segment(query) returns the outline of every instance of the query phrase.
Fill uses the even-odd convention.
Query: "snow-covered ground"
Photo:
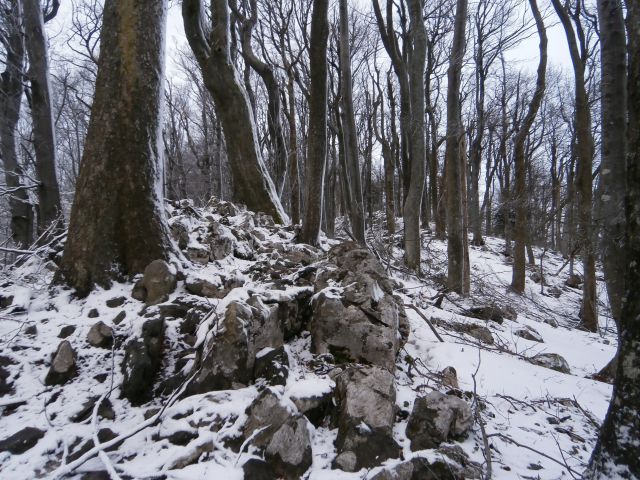
[[[416,396],[435,389],[446,393],[440,372],[447,366],[455,367],[461,396],[477,407],[490,447],[493,479],[552,479],[577,477],[588,460],[611,394],[611,385],[589,379],[613,357],[616,347],[615,329],[608,312],[604,283],[599,280],[601,334],[593,334],[576,329],[581,291],[567,287],[568,266],[557,275],[565,260],[556,253],[546,252],[543,262],[545,280],[549,285],[543,289],[529,277],[523,297],[509,292],[511,268],[503,254],[504,241],[490,237],[485,247],[471,247],[472,291],[469,299],[447,294],[436,308],[441,286],[438,281],[446,270],[446,244],[424,234],[424,279],[418,279],[395,268],[388,271],[403,287],[396,293],[434,323],[444,342],[439,341],[421,315],[407,307],[411,333],[398,358],[396,375],[398,411],[411,412]],[[131,298],[132,283],[114,284],[110,290],[98,289],[85,299],[75,299],[69,290],[49,286],[53,271],[44,259],[31,258],[26,264],[1,274],[0,295],[14,297],[12,305],[0,311],[0,364],[9,374],[10,392],[0,396],[0,440],[28,426],[47,432],[35,446],[21,454],[0,453],[0,479],[55,478],[85,442],[103,428],[119,435],[136,429],[168,401],[166,395],[136,408],[120,396],[122,349],[101,349],[90,346],[85,339],[90,328],[99,319],[112,326],[119,340],[140,334],[143,303]],[[253,454],[250,446],[240,449],[226,441],[240,430],[246,418],[245,410],[259,392],[255,386],[241,389],[206,393],[179,399],[165,410],[159,423],[139,430],[106,456],[122,478],[243,479],[242,464]],[[311,370],[310,336],[306,334],[286,345],[291,363],[287,385],[280,387],[285,399],[301,392],[325,391],[333,384],[325,373]],[[265,251],[249,261],[231,256],[206,266],[190,266],[200,277],[241,276],[246,282],[242,288],[230,292],[237,297],[250,290],[281,296],[270,280],[252,280],[251,267],[261,261],[268,261],[270,253]],[[313,465],[304,478],[316,480],[370,478],[382,468],[351,473],[330,470],[337,431],[326,425],[312,429]],[[64,326],[76,327],[68,338],[78,357],[78,375],[64,386],[46,387],[44,383],[52,355],[60,342],[59,335]],[[506,320],[501,324],[464,316],[466,308],[490,304],[513,307],[518,314],[516,321]],[[487,467],[479,421],[461,446],[471,458]],[[557,353],[566,359],[572,373],[566,374],[530,363],[528,359],[539,353]],[[452,323],[487,326],[495,341],[491,346],[452,328]],[[294,234],[289,230],[256,227],[264,240],[289,248]],[[411,452],[405,432],[407,419],[396,422],[393,436],[403,448],[405,458],[434,455],[431,451]],[[178,333],[179,320],[168,320],[165,351],[174,352],[187,348]],[[86,406],[107,393],[113,414],[94,417]],[[96,456],[77,469],[73,478],[105,469],[103,461]],[[544,339],[542,343],[516,336],[516,330],[531,326]],[[221,312],[229,301],[210,299],[211,307]],[[106,305],[107,300],[125,296],[124,304],[111,308]],[[189,432],[187,439],[177,443],[171,435],[177,432]],[[169,301],[186,293],[182,281]],[[554,285],[561,294],[558,298],[545,292]],[[125,312],[124,320],[116,326],[111,320]],[[98,309],[98,318],[87,317],[93,308]],[[175,356],[165,354],[166,362],[175,362]],[[243,221],[240,215],[230,219],[231,223]],[[173,371],[173,365],[165,365],[162,371]],[[396,261],[402,252],[394,248]],[[392,459],[386,466],[400,462]]]

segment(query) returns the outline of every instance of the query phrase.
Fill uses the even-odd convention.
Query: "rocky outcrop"
[[[142,281],[145,291],[145,300],[147,305],[154,305],[166,301],[171,293],[176,289],[176,269],[163,260],[154,260],[145,269]]]
[[[316,280],[316,294],[312,302],[313,314],[310,328],[312,336],[312,348],[315,353],[331,353],[338,362],[362,362],[380,366],[389,370],[394,370],[396,356],[401,342],[399,331],[401,317],[404,313],[402,304],[393,295],[394,283],[390,280],[379,261],[368,251],[353,243],[345,243],[332,248],[329,253],[329,261],[318,274]]]
[[[337,416],[338,432],[336,443],[338,455],[334,462],[334,466],[346,471],[355,471],[376,466],[390,458],[397,458],[400,454],[400,448],[393,438],[393,426],[396,412],[395,401],[395,379],[388,371],[376,366],[355,366],[347,369],[336,377],[335,400],[337,404]]]
[[[147,320],[143,325],[141,337],[130,341],[126,344],[124,358],[122,363],[123,381],[121,388],[122,396],[126,398],[134,405],[138,405],[149,400],[157,373],[160,368],[162,361],[165,323],[163,318]]]
[[[66,339],[59,344],[59,345],[53,357],[50,369],[45,379],[45,385],[60,385],[65,383],[71,379],[76,373],[76,355],[70,343]]]
[[[463,400],[454,395],[448,395],[435,391],[416,400],[406,428],[406,435],[411,440],[411,451],[436,448],[443,442],[463,437],[473,425],[473,416],[470,406]]]

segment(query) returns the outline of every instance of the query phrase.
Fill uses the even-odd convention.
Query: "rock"
[[[265,448],[273,435],[294,414],[281,403],[279,395],[274,390],[267,388],[257,397],[247,409],[247,420],[243,428],[243,435],[245,439],[253,435],[252,444],[259,448]],[[259,429],[259,433],[255,434]]]
[[[58,335],[58,338],[64,339],[68,337],[75,332],[76,328],[76,326],[72,325],[66,325],[61,328],[61,329]]]
[[[8,307],[12,305],[13,303],[14,297],[15,296],[11,295],[0,294],[0,309],[3,309]]]
[[[483,478],[483,469],[480,464],[469,459],[469,457],[465,451],[457,444],[448,444],[441,444],[437,451],[439,453],[445,455],[452,460],[463,469],[463,479],[479,479]]]
[[[290,398],[297,408],[300,413],[304,414],[311,423],[316,427],[320,426],[332,407],[331,401],[333,397],[333,386],[328,386],[330,387],[324,390],[320,389],[316,391],[296,393],[290,394]]]
[[[443,369],[441,373],[442,377],[442,385],[455,389],[459,389],[459,386],[457,377],[457,373],[454,367],[449,366]]]
[[[536,330],[529,326],[526,325],[521,328],[514,329],[513,332],[514,335],[528,340],[540,343],[544,343],[544,339]]]
[[[122,310],[112,320],[113,324],[118,325],[126,318],[126,311]]]
[[[553,328],[557,328],[559,325],[556,319],[552,317],[547,317],[544,319],[544,323],[549,325],[553,327]]]
[[[101,397],[93,396],[84,402],[80,410],[70,417],[70,420],[75,423],[83,422],[91,417],[95,404],[99,399]],[[115,413],[112,405],[109,399],[104,399],[101,404],[98,410],[98,415],[103,418],[109,420],[115,420]]]
[[[563,293],[562,289],[556,286],[551,286],[553,287],[550,287],[546,290],[547,294],[556,298],[559,298],[562,294]]]
[[[274,433],[265,450],[265,458],[269,464],[271,464],[275,472],[282,478],[289,480],[296,480],[302,477],[312,463],[312,453],[310,435],[307,425],[307,421],[305,417],[299,414],[290,418]]]
[[[531,363],[557,371],[563,373],[569,374],[571,373],[569,365],[567,361],[563,357],[558,354],[552,353],[540,353],[529,359]]]
[[[45,379],[45,384],[49,386],[53,385],[64,384],[74,376],[76,372],[76,355],[71,345],[67,340],[63,340],[59,345],[53,357],[50,369]]]
[[[186,251],[186,256],[193,262],[201,265],[205,265],[209,262],[211,254],[210,248],[208,246],[197,244],[190,244]]]
[[[283,345],[276,349],[268,347],[257,353],[254,366],[254,379],[264,378],[269,385],[285,385],[288,377],[289,369],[289,359]]]
[[[170,225],[170,230],[173,238],[176,242],[181,250],[183,250],[187,248],[189,241],[189,233],[188,228],[184,221],[181,221],[181,218],[171,222]]]
[[[152,389],[156,374],[160,367],[162,359],[162,348],[164,340],[164,320],[160,318],[146,321],[143,325],[141,338],[132,340],[126,345],[124,358],[122,363],[123,381],[121,389],[122,395],[135,405],[141,404],[149,399]]]
[[[166,301],[170,293],[174,291],[176,287],[176,269],[163,260],[153,260],[146,268],[143,277],[143,284],[147,292],[146,305],[154,305]]]
[[[34,447],[41,438],[45,436],[45,431],[32,427],[27,427],[0,441],[0,452],[8,451],[12,454],[21,454]]]
[[[197,432],[189,431],[180,431],[174,432],[166,438],[167,438],[169,442],[175,445],[184,446],[194,439],[199,437],[198,436]]]
[[[91,345],[95,347],[102,348],[110,348],[113,343],[113,330],[102,321],[98,321],[97,323],[92,326],[87,335],[87,342]]]
[[[142,278],[135,282],[132,291],[131,296],[136,300],[144,302],[147,297],[147,291]]]
[[[88,318],[95,318],[99,317],[99,313],[97,309],[96,308],[92,308],[88,313]]]
[[[8,380],[11,376],[10,371],[6,368],[10,365],[14,365],[17,363],[9,357],[5,356],[0,356],[0,397],[14,392],[13,383]]]
[[[438,459],[432,462],[423,457],[417,457],[409,461],[401,463],[392,468],[383,470],[371,478],[371,480],[463,480],[470,477],[465,477],[464,471],[458,465],[453,462],[448,462],[443,459]]]
[[[583,278],[579,275],[574,273],[574,274],[569,275],[569,276],[565,282],[565,285],[571,288],[578,289],[580,289],[583,282]]]
[[[209,246],[210,246],[210,256],[211,260],[221,260],[234,253],[234,249],[237,242],[237,239],[228,227],[224,226],[217,222],[213,221],[210,225],[211,235]]]
[[[257,458],[250,458],[243,466],[244,479],[249,480],[279,480],[271,465],[264,461]]]
[[[188,275],[185,283],[185,287],[188,292],[194,295],[220,299],[225,297],[230,290],[225,289],[223,283],[214,283],[206,279],[191,274]]]
[[[516,321],[518,316],[517,311],[510,305],[503,305],[500,309],[504,318],[505,318],[512,321]]]
[[[458,439],[464,436],[473,424],[473,416],[470,406],[463,400],[456,396],[443,394],[437,391],[433,391],[427,395],[416,400],[406,428],[406,435],[410,439],[412,451],[436,448],[442,443],[452,439]]]
[[[122,306],[125,302],[127,297],[121,296],[117,297],[115,297],[110,299],[106,301],[106,305],[110,308],[116,308]]]
[[[37,334],[37,326],[35,325],[29,325],[24,331],[25,335],[34,336],[38,335]]]
[[[495,306],[490,305],[486,306],[473,307],[467,310],[465,314],[470,317],[479,319],[484,320],[489,320],[494,321],[500,324],[504,322],[504,314],[503,310]]]
[[[311,298],[313,294],[313,290],[304,288],[289,293],[288,295],[275,300],[265,299],[266,304],[273,304],[277,305],[277,316],[280,327],[284,334],[284,340],[288,341],[300,335],[302,331],[308,329],[312,315]]]
[[[540,284],[543,279],[542,275],[537,271],[533,271],[529,276],[529,277],[534,283],[539,284]]]
[[[347,369],[336,377],[335,399],[337,403],[338,429],[336,448],[339,455],[350,451],[356,458],[355,462],[351,461],[353,457],[349,455],[342,455],[343,468],[351,467],[353,471],[376,466],[390,458],[397,458],[400,454],[400,448],[393,438],[393,426],[395,419],[395,378],[386,370],[375,366],[356,366]]]

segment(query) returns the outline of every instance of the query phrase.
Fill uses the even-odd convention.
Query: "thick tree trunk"
[[[314,0],[313,6],[309,52],[310,68],[309,124],[304,197],[304,212],[302,229],[300,237],[300,241],[314,245],[318,243],[322,218],[324,195],[324,187],[327,147],[327,46],[329,29],[328,24],[328,0]]]
[[[61,226],[62,222],[61,217],[62,211],[56,169],[56,144],[53,114],[52,95],[49,76],[49,63],[42,8],[40,0],[23,0],[26,44],[30,65],[28,75],[31,86],[31,101],[34,143],[36,158],[36,171],[38,176],[39,184],[37,191],[39,200],[38,211],[38,234],[42,235],[52,223],[59,221]]]
[[[529,105],[527,113],[516,135],[514,145],[515,180],[514,195],[516,214],[516,218],[514,230],[514,258],[511,287],[516,293],[524,294],[525,280],[525,248],[527,241],[528,219],[528,193],[526,187],[526,174],[528,169],[525,148],[525,143],[543,99],[545,88],[545,80],[547,60],[547,41],[546,30],[535,0],[529,0],[540,40],[539,46],[540,58],[537,73],[536,88]]]
[[[626,178],[625,257],[627,268],[625,274],[625,290],[619,322],[619,338],[617,370],[610,407],[601,429],[600,436],[585,476],[589,480],[601,480],[613,478],[633,479],[640,478],[640,457],[637,452],[640,441],[640,381],[640,297],[637,293],[640,289],[640,49],[640,6],[635,2],[627,2],[627,24],[629,69],[628,82],[628,146],[626,162]],[[621,2],[600,0],[598,4],[602,31],[603,49],[602,75],[604,80],[613,73],[619,76],[620,60],[619,43]],[[604,104],[614,99],[606,94],[608,86],[603,91],[603,113],[611,107]],[[604,125],[603,135],[610,128],[616,128],[615,124]]]
[[[261,156],[254,116],[245,90],[242,85],[242,80],[234,65],[231,46],[232,40],[228,0],[212,0],[210,7],[211,11],[212,27],[209,32],[206,23],[202,0],[184,0],[183,5],[183,17],[186,36],[202,71],[205,84],[214,101],[216,112],[223,128],[233,185],[235,199],[246,204],[249,209],[272,215],[276,222],[287,222],[288,219],[283,209],[272,181]]]
[[[5,69],[0,80],[0,157],[4,164],[5,183],[9,197],[8,201],[11,217],[11,238],[18,247],[26,248],[31,244],[33,237],[33,209],[29,199],[27,187],[22,180],[22,170],[18,160],[16,148],[16,130],[20,114],[23,87],[22,80],[25,54],[22,27],[22,6],[20,0],[11,0],[5,13],[5,28],[8,44]]]
[[[601,149],[601,204],[603,224],[603,247],[602,258],[608,294],[613,317],[617,321],[620,317],[620,312],[624,290],[624,274],[627,266],[624,248],[624,199],[625,193],[622,188],[626,180],[625,168],[627,151],[626,144],[627,127],[626,116],[627,94],[627,76],[626,39],[621,0],[599,0],[598,7],[601,36],[601,62],[602,74],[601,89],[602,95],[601,122],[603,131]]]
[[[409,129],[409,135],[411,148],[410,165],[410,180],[404,204],[405,260],[408,268],[416,272],[420,272],[421,248],[420,221],[421,205],[423,195],[425,179],[425,122],[424,115],[425,107],[424,74],[426,55],[426,32],[423,19],[423,0],[408,0],[408,10],[410,21],[410,39],[412,48],[409,61],[410,97],[411,114]]]
[[[458,0],[456,9],[453,44],[448,72],[447,105],[446,168],[447,226],[448,240],[447,252],[448,256],[448,277],[447,284],[449,289],[460,294],[468,294],[465,290],[465,251],[463,197],[467,194],[462,189],[462,177],[464,173],[461,168],[460,153],[464,139],[464,134],[461,117],[460,92],[461,74],[465,45],[465,30],[468,0]]]
[[[351,65],[351,54],[349,34],[349,18],[346,0],[339,0],[340,32],[339,36],[340,80],[341,93],[340,98],[342,110],[342,139],[344,146],[346,169],[346,185],[350,192],[349,215],[352,233],[355,240],[362,245],[366,244],[365,235],[365,227],[363,197],[358,155],[358,148],[353,100]]]
[[[566,10],[559,0],[552,0],[553,5],[560,19],[566,34],[575,77],[575,116],[577,143],[576,148],[577,159],[576,184],[579,236],[580,248],[583,259],[584,281],[581,314],[581,326],[587,330],[594,332],[598,330],[597,298],[595,272],[595,251],[593,243],[592,212],[592,179],[593,139],[591,131],[591,116],[585,82],[584,61],[580,55],[573,26]]]
[[[95,284],[107,287],[112,279],[141,272],[154,259],[171,259],[175,252],[166,222],[159,185],[162,178],[161,162],[160,129],[164,81],[164,44],[167,8],[167,0],[106,0],[104,7],[101,47],[95,97],[71,215],[68,237],[59,273],[82,296],[87,295]]]

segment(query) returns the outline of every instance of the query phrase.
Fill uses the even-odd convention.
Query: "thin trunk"
[[[297,130],[296,118],[295,99],[294,78],[292,68],[288,72],[287,93],[289,104],[288,120],[289,126],[289,175],[291,214],[292,224],[296,225],[300,223],[300,182],[299,173]]]

